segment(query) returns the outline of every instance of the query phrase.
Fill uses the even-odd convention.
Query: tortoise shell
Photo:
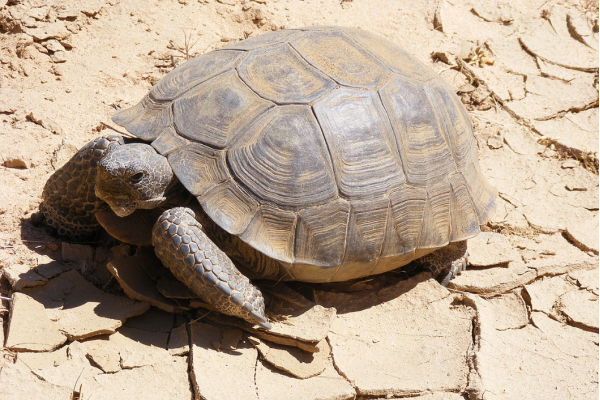
[[[161,79],[139,104],[116,113],[113,120],[166,156],[179,180],[197,198],[207,215],[226,231],[278,262],[288,278],[312,282],[341,281],[392,270],[447,244],[475,236],[493,212],[496,192],[481,175],[475,139],[466,111],[450,87],[437,74],[396,45],[371,33],[356,29],[326,27],[276,31],[244,40],[185,62]]]

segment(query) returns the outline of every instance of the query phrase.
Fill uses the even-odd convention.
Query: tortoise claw
[[[440,283],[445,287],[447,287],[450,281],[457,276],[461,274],[461,272],[466,270],[468,264],[467,257],[463,255],[463,257],[453,261],[447,273],[443,278]]]
[[[466,241],[457,242],[451,243],[444,247],[419,259],[418,262],[428,271],[444,286],[448,286],[449,282],[467,268],[468,264],[468,255],[466,245]]]
[[[251,311],[250,314],[254,319],[254,322],[258,325],[266,329],[270,329],[273,327],[272,326],[268,321],[265,316],[258,313],[254,311]]]

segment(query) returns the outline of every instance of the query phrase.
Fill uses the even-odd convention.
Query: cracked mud
[[[142,398],[147,399],[350,399],[417,398],[423,400],[453,399],[598,399],[598,385],[598,2],[564,0],[392,2],[384,0],[192,0],[135,2],[130,0],[0,0],[0,214],[3,223],[0,229],[0,343],[0,399]],[[455,90],[467,108],[475,130],[483,173],[500,192],[497,213],[480,236],[468,242],[473,266],[444,288],[423,273],[404,280],[396,272],[336,285],[299,285],[266,287],[274,329],[268,333],[212,312],[180,289],[158,265],[130,261],[135,249],[126,245],[100,247],[62,242],[31,224],[45,180],[80,147],[109,127],[114,104],[122,108],[136,103],[163,75],[188,58],[267,31],[311,25],[346,25],[369,30],[393,40],[439,73]]]

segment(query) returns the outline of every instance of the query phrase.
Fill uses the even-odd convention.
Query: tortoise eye
[[[137,183],[143,179],[144,175],[144,174],[142,171],[131,176],[130,180],[134,183]]]

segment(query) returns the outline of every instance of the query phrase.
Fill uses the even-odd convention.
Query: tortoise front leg
[[[228,256],[216,246],[205,233],[193,210],[189,208],[177,207],[165,211],[156,223],[153,230],[153,242],[156,254],[163,264],[171,270],[175,276],[205,301],[213,306],[222,313],[242,318],[250,323],[257,324],[267,329],[272,328],[264,314],[264,300],[260,291],[234,265]]]
[[[97,165],[111,147],[123,144],[123,138],[112,135],[97,138],[87,144],[76,153],[64,166],[59,169],[48,179],[42,194],[42,202],[39,207],[40,212],[33,223],[38,224],[45,220],[46,224],[56,229],[58,234],[76,240],[84,240],[101,228],[95,217],[95,213],[104,203],[95,195],[95,189]]]

